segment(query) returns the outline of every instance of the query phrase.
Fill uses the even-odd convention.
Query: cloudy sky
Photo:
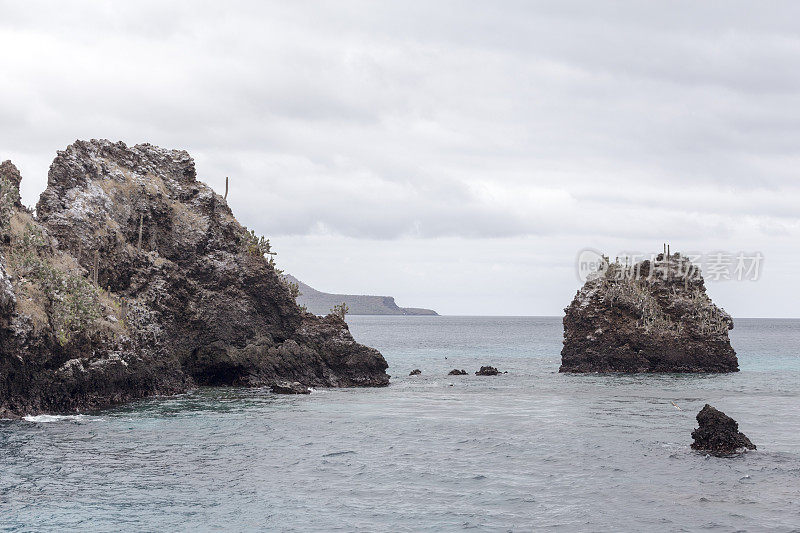
[[[656,252],[666,240],[674,250],[762,252],[764,259],[758,280],[708,283],[712,297],[735,316],[800,316],[797,276],[800,257],[800,5],[795,2],[600,2],[338,1],[324,2],[83,2],[0,1],[0,159],[12,158],[23,172],[23,202],[35,205],[55,152],[79,138],[101,138],[187,149],[196,159],[199,177],[221,192],[226,174],[231,178],[230,204],[243,223],[272,239],[280,266],[321,291],[394,295],[400,305],[431,307],[448,314],[559,315],[579,286],[574,263],[581,248],[592,247],[614,255],[622,251]]]

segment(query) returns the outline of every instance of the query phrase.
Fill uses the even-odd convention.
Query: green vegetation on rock
[[[57,258],[50,249],[42,228],[34,223],[27,223],[21,236],[14,240],[9,255],[9,264],[20,285],[27,285],[44,296],[47,311],[58,340],[62,346],[67,344],[73,335],[84,330],[102,315],[100,297],[97,287]]]
[[[20,201],[19,190],[7,179],[0,176],[0,228],[4,228],[8,225],[13,212],[13,207]]]
[[[330,313],[337,316],[343,320],[345,319],[346,315],[349,311],[349,309],[346,303],[342,302],[341,304],[338,304],[332,307]]]

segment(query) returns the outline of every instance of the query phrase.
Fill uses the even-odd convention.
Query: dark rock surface
[[[199,385],[265,386],[280,380],[297,381],[313,386],[387,386],[386,363],[378,351],[355,343],[344,320],[332,315],[320,318],[300,310],[273,266],[262,254],[259,241],[236,221],[224,199],[196,178],[194,162],[187,152],[161,149],[147,144],[132,147],[107,141],[77,142],[58,154],[50,169],[47,187],[37,205],[38,220],[18,205],[0,231],[0,416],[88,410],[154,394],[172,394]]]
[[[676,253],[667,259],[660,253],[654,263],[648,260],[629,266],[607,262],[607,269],[601,274],[588,280],[565,310],[561,372],[730,372],[738,370],[738,360],[729,340],[728,330],[733,328],[733,320],[725,311],[714,305],[708,296],[698,268]]]
[[[303,384],[296,382],[281,381],[271,385],[271,392],[278,394],[310,394],[311,390]]]
[[[696,417],[699,427],[692,432],[693,443],[691,447],[697,450],[707,451],[719,455],[729,455],[748,449],[755,450],[756,446],[742,433],[738,431],[738,423],[724,413],[707,404],[706,404]]]
[[[410,372],[409,376],[419,375],[423,372],[419,369],[415,369]]]
[[[468,374],[465,370],[453,369],[447,374],[450,375],[466,375]]]
[[[475,372],[475,375],[486,376],[492,376],[500,374],[499,370],[497,368],[490,366],[482,366],[479,371]]]

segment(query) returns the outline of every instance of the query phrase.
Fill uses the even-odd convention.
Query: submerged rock
[[[271,385],[271,392],[278,394],[310,394],[311,390],[307,387],[298,382],[281,381]]]
[[[265,254],[269,244],[238,224],[225,200],[196,178],[194,162],[185,151],[167,150],[145,144],[132,147],[103,140],[75,143],[59,153],[48,172],[48,185],[37,205],[38,220],[14,200],[8,220],[0,222],[0,262],[0,416],[88,410],[154,394],[172,394],[199,385],[265,386],[280,380],[297,381],[313,386],[387,386],[387,363],[378,351],[355,343],[345,322],[337,316],[317,317],[300,309]],[[7,187],[0,189],[0,202],[16,196]],[[2,175],[17,179],[6,164]]]
[[[719,455],[727,455],[750,449],[755,451],[756,447],[743,433],[738,431],[738,423],[724,413],[707,404],[706,404],[696,417],[699,427],[691,433],[694,441],[691,447],[697,450],[707,451]]]
[[[415,369],[410,372],[409,376],[419,375],[423,372],[419,369]]]
[[[733,320],[725,311],[715,306],[708,296],[698,268],[677,253],[666,257],[660,253],[654,263],[648,260],[629,266],[607,262],[605,271],[588,280],[565,310],[561,372],[732,372],[738,370],[738,360],[729,340],[728,331],[733,328]]]
[[[486,376],[492,376],[500,374],[499,370],[497,368],[490,366],[482,366],[479,371],[475,372],[475,375]]]
[[[464,370],[453,369],[447,374],[450,375],[467,375],[468,373]]]

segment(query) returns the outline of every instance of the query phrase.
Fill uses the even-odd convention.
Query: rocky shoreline
[[[78,141],[58,153],[48,173],[48,186],[39,199],[35,216],[19,203],[19,173],[10,161],[0,165],[0,418],[42,413],[86,411],[152,395],[175,394],[200,385],[270,386],[282,380],[317,387],[386,386],[389,380],[386,361],[377,350],[355,343],[344,320],[332,315],[320,318],[299,308],[269,258],[269,243],[238,224],[224,198],[196,178],[194,161],[186,151],[168,150],[145,144],[132,147],[104,140]]]

